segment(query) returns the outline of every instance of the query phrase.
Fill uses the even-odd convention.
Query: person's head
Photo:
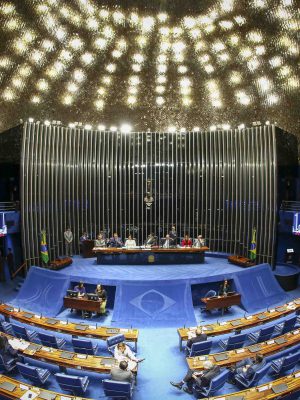
[[[196,336],[200,336],[202,333],[202,328],[201,327],[197,327],[196,332],[195,330]]]
[[[149,235],[149,237],[154,237],[154,234],[151,232]]]
[[[117,344],[117,349],[123,353],[124,353],[124,352],[126,348],[126,346],[124,342],[121,342]]]
[[[118,234],[115,232],[113,235],[114,238],[118,238]]]
[[[173,231],[177,230],[176,229],[175,225],[172,225],[171,230]]]
[[[87,236],[87,232],[85,230],[83,233],[83,236]]]
[[[69,227],[67,227],[68,232],[70,230],[72,229]]]
[[[84,284],[83,281],[80,281],[78,286],[80,287],[78,288],[83,288]]]
[[[189,235],[187,234],[186,233],[184,237],[186,241],[187,240],[189,239]]]
[[[224,281],[224,285],[227,286],[228,284],[228,280],[226,278]]]
[[[170,239],[170,235],[168,234],[166,234],[165,239],[168,240]]]
[[[256,357],[255,361],[257,362],[255,363],[260,363],[264,360],[264,356],[261,354],[257,354]]]
[[[127,370],[128,366],[128,362],[126,361],[121,361],[119,364],[119,368],[123,370]]]
[[[102,290],[102,285],[101,284],[97,284],[97,289],[98,291]]]
[[[207,360],[203,362],[203,366],[204,370],[209,370],[213,368],[213,363],[211,361]]]
[[[101,234],[98,234],[98,238],[99,240],[103,239],[103,234],[99,233]]]
[[[201,240],[202,240],[202,235],[198,235],[198,239]]]
[[[132,235],[130,233],[128,236],[128,240],[132,240]]]

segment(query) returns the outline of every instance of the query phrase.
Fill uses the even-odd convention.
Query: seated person
[[[118,343],[114,350],[114,358],[120,362],[125,360],[128,364],[128,369],[131,371],[136,370],[137,364],[139,361],[135,356],[135,355],[127,345],[123,342],[119,343]]]
[[[89,234],[88,236],[87,232],[83,232],[81,236],[80,237],[79,242],[80,240],[80,244],[82,244],[85,240],[89,240]]]
[[[169,234],[166,234],[166,236],[163,240],[162,238],[162,247],[165,248],[169,248],[174,247],[174,243],[173,238],[172,240]]]
[[[0,336],[0,354],[2,357],[4,363],[10,362],[11,360],[18,361],[18,357],[17,350],[12,347],[9,342],[6,336]]]
[[[230,285],[227,279],[225,279],[223,283],[221,283],[218,294],[220,295],[218,296],[226,296],[231,290]]]
[[[192,247],[192,241],[189,236],[188,234],[185,234],[184,238],[181,242],[181,247]]]
[[[100,311],[99,314],[102,315],[106,313],[107,296],[107,292],[106,291],[101,284],[98,284],[95,290],[95,295],[96,293],[101,301],[100,307]]]
[[[194,241],[193,247],[198,248],[204,247],[205,245],[205,241],[202,237],[202,235],[198,235],[196,239]]]
[[[80,298],[84,297],[86,293],[86,289],[85,289],[83,281],[80,281],[79,284],[74,287],[74,291],[77,292],[78,292],[78,297]]]
[[[130,234],[125,242],[125,245],[123,245],[127,248],[135,248],[136,246],[136,242],[133,238],[131,234]]]
[[[157,243],[157,237],[152,233],[150,233],[145,243],[146,248],[147,247],[151,247],[156,245]]]
[[[195,334],[197,336],[189,338],[189,340],[187,342],[187,348],[191,350],[192,344],[200,342],[205,341],[207,340],[207,336],[203,331],[201,327],[197,327]]]
[[[95,247],[98,247],[105,248],[107,244],[106,245],[106,241],[103,235],[104,234],[99,233],[101,234],[98,234],[97,239],[96,238],[94,245],[95,243]]]
[[[237,363],[232,371],[234,375],[238,374],[242,375],[245,379],[250,380],[252,379],[256,371],[263,367],[266,363],[266,362],[263,355],[261,354],[257,354],[255,358],[255,359],[248,358],[241,361]],[[234,382],[234,378],[233,376],[233,380]]]
[[[129,370],[128,369],[128,362],[126,361],[121,361],[118,367],[114,366],[111,369],[111,380],[123,382],[127,382],[132,383],[134,382],[134,377],[133,373]]]
[[[117,233],[114,233],[112,238],[110,238],[108,243],[110,247],[112,247],[119,248],[123,246],[123,243],[121,239],[118,235]]]
[[[211,361],[207,360],[203,362],[203,371],[194,371],[189,369],[183,380],[177,383],[170,381],[171,385],[181,390],[183,388],[184,391],[190,394],[193,394],[192,388],[194,383],[200,387],[208,387],[212,379],[218,375],[221,371],[221,369],[218,365],[214,365]],[[185,383],[188,387],[183,387]]]
[[[169,235],[171,239],[172,239],[174,244],[177,245],[178,243],[178,238],[176,229],[175,225],[172,225],[170,232],[169,230]]]

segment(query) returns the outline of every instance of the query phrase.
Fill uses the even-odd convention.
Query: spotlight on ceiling
[[[50,121],[49,120],[45,120],[44,123],[45,126],[50,126]]]
[[[223,130],[229,130],[231,128],[229,124],[223,124],[222,126]]]
[[[167,130],[168,130],[168,133],[175,133],[176,131],[176,127],[174,126],[169,126]]]
[[[110,129],[111,132],[117,132],[117,130],[118,130],[116,126],[111,126]]]
[[[265,125],[270,125],[270,121],[268,119],[265,123]]]
[[[241,124],[239,125],[238,126],[239,131],[240,130],[245,129],[245,124]]]
[[[182,127],[184,128],[180,128],[180,132],[183,133],[187,132],[186,131],[186,128]]]
[[[34,121],[34,118],[30,117],[29,119],[28,117],[28,122],[31,123],[35,122]]]
[[[200,127],[196,126],[193,128],[194,133],[195,132],[200,132]]]
[[[129,124],[125,123],[121,125],[120,130],[123,133],[130,133],[132,130],[132,126]]]
[[[98,125],[98,130],[101,131],[105,131],[106,127],[105,125],[101,124]]]
[[[86,124],[84,127],[85,130],[92,130],[92,126],[90,124]]]
[[[212,125],[211,127],[210,125],[210,131],[215,131],[217,129],[216,125]]]
[[[75,129],[76,124],[74,123],[70,123],[68,124],[69,128],[73,129],[74,127]]]

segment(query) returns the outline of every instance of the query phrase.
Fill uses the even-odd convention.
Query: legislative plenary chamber
[[[299,3],[295,0],[73,0],[2,0],[0,6],[0,400],[77,400],[81,399],[152,400],[204,399],[219,400],[300,399],[300,127],[299,120],[300,88]]]

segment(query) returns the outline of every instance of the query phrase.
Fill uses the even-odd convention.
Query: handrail
[[[12,278],[16,278],[15,277],[23,268],[27,266],[27,263],[25,262],[12,274]]]

